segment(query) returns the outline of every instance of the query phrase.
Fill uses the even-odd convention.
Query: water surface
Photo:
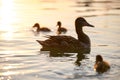
[[[120,77],[120,65],[119,61],[120,57],[120,42],[119,44],[120,38],[120,5],[120,1],[118,0],[113,0],[115,1],[109,0],[63,0],[28,0],[0,0],[0,80],[92,80],[118,80]],[[68,30],[68,32],[64,35],[69,35],[74,37],[77,38],[76,35],[75,31],[74,24],[75,19],[80,16],[86,18],[87,21],[95,26],[95,28],[89,28],[85,27],[84,30],[86,34],[90,37],[91,41],[91,50],[90,54],[85,54],[83,58],[80,62],[81,65],[79,66],[75,64],[77,57],[76,58],[77,53],[67,53],[72,55],[71,56],[57,57],[49,57],[49,52],[41,52],[39,48],[43,47],[36,42],[37,39],[42,40],[43,40],[47,39],[43,36],[50,35],[57,35],[56,32],[57,28],[56,25],[57,21],[61,21],[64,27],[65,26]],[[106,60],[110,63],[111,67],[110,71],[100,75],[96,73],[93,69],[93,66],[95,61],[95,57],[97,54],[101,54],[104,58]],[[45,33],[41,32],[37,34],[32,31],[32,27],[36,22],[40,23],[41,26],[45,26],[50,28],[53,31],[49,33]]]

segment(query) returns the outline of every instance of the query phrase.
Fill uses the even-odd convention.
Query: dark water
[[[120,5],[120,1],[118,0],[83,0],[33,0],[12,0],[10,1],[0,0],[0,80],[119,80],[120,76],[120,65],[119,61],[120,57],[120,42],[119,44],[120,38]],[[57,29],[56,24],[58,20],[62,22],[63,26],[65,26],[68,30],[68,32],[64,35],[70,35],[76,38],[77,38],[76,35],[74,27],[74,23],[75,19],[79,16],[83,16],[82,17],[86,18],[87,21],[95,26],[95,28],[89,28],[85,27],[84,30],[86,34],[90,37],[91,41],[91,50],[90,54],[88,54],[82,55],[82,59],[80,62],[81,66],[77,66],[75,63],[77,59],[76,55],[78,54],[76,53],[67,53],[71,55],[72,56],[56,57],[49,57],[49,52],[42,52],[40,51],[41,45],[39,45],[36,41],[37,39],[42,40],[43,40],[47,39],[43,36],[50,35],[56,35],[56,31]],[[94,63],[95,61],[95,57],[97,54],[101,54],[105,60],[106,60],[110,63],[111,67],[110,71],[106,72],[105,73],[100,75],[95,72],[93,68]],[[46,26],[53,30],[49,33],[43,33],[41,32],[38,34],[32,32],[32,27],[36,22],[40,23],[41,26]]]

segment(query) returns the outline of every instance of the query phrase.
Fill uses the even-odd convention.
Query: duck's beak
[[[94,26],[88,23],[87,24],[86,26],[93,27],[94,27]]]

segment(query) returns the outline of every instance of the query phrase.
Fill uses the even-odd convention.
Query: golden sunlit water
[[[120,42],[119,44],[120,38],[120,1],[118,0],[0,0],[0,80],[118,80],[120,77],[120,65],[119,61],[120,55]],[[85,27],[84,30],[86,34],[90,37],[91,41],[91,50],[90,54],[88,54],[84,55],[88,58],[83,58],[80,62],[80,66],[75,65],[76,59],[77,61],[77,56],[76,58],[77,53],[67,53],[72,55],[71,56],[63,57],[51,57],[49,56],[49,52],[41,52],[40,49],[42,46],[37,43],[36,40],[43,40],[48,39],[44,36],[51,35],[57,35],[57,25],[56,27],[57,21],[61,21],[62,22],[62,26],[66,27],[68,31],[63,35],[69,35],[74,37],[77,38],[76,36],[74,24],[75,19],[80,16],[83,17],[89,22],[95,26],[95,28],[89,28]],[[101,54],[104,58],[106,60],[110,63],[111,67],[109,71],[104,73],[100,75],[95,72],[93,68],[93,66],[95,62],[95,57],[97,54]],[[35,32],[32,27],[35,23],[39,23],[41,27],[46,27],[50,28],[53,32],[38,32],[40,33]]]

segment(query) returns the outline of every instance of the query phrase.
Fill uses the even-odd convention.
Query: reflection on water
[[[1,38],[5,40],[12,40],[13,38],[13,36],[14,32],[9,31],[1,35]]]
[[[5,0],[1,0],[2,5],[1,8],[0,12],[0,16],[1,20],[0,18],[1,22],[0,20],[1,25],[0,26],[0,30],[9,31],[14,31],[12,26],[10,25],[13,24],[14,20],[15,22],[15,17],[14,16],[16,15],[13,9],[14,5],[14,4],[13,0],[10,0],[6,2]],[[6,5],[7,5],[7,6],[6,7]]]
[[[119,53],[119,49],[120,43],[119,45],[120,23],[120,1],[118,0],[33,0],[0,0],[0,80],[22,80],[36,80],[66,80],[70,79],[74,80],[92,80],[90,79],[97,80],[105,79],[108,80],[116,80],[120,78],[120,74]],[[57,54],[53,52],[44,52],[40,51],[41,47],[36,41],[37,40],[46,40],[46,35],[57,35],[56,32],[57,31],[56,22],[60,20],[68,30],[66,34],[63,35],[68,35],[72,36],[76,38],[76,36],[74,26],[74,21],[76,17],[81,16],[82,16],[92,23],[96,26],[94,29],[87,29],[86,27],[85,31],[90,37],[92,46],[91,48],[91,52],[87,54],[75,53],[69,53],[63,52],[63,54]],[[110,71],[105,73],[102,75],[95,75],[98,74],[93,71],[93,67],[95,59],[96,54],[100,54],[111,64],[111,68]],[[31,28],[35,22],[42,23],[40,24],[46,26],[52,30],[53,31],[49,33],[39,32],[41,33],[32,32]]]
[[[120,2],[118,1],[114,1],[106,0],[108,1],[104,0],[106,1],[102,0],[104,1],[100,0],[102,1],[96,0],[97,1],[91,0],[85,0],[81,1],[82,0],[76,2],[76,6],[74,7],[77,7],[76,12],[81,13],[81,12],[86,13],[84,12],[89,12],[92,14],[86,16],[90,16],[105,15],[117,15],[118,14],[119,16],[119,13],[115,12],[117,11],[115,10],[120,8],[119,4]],[[110,11],[113,11],[114,9],[114,13]],[[112,7],[111,5],[112,3]]]
[[[83,1],[76,1],[76,2],[80,8],[81,5],[82,6],[88,7],[92,6],[93,0],[85,0]]]
[[[76,65],[80,66],[81,64],[80,60],[81,62],[84,58],[85,60],[85,54],[78,53],[76,57],[77,57],[76,61],[75,62]]]

